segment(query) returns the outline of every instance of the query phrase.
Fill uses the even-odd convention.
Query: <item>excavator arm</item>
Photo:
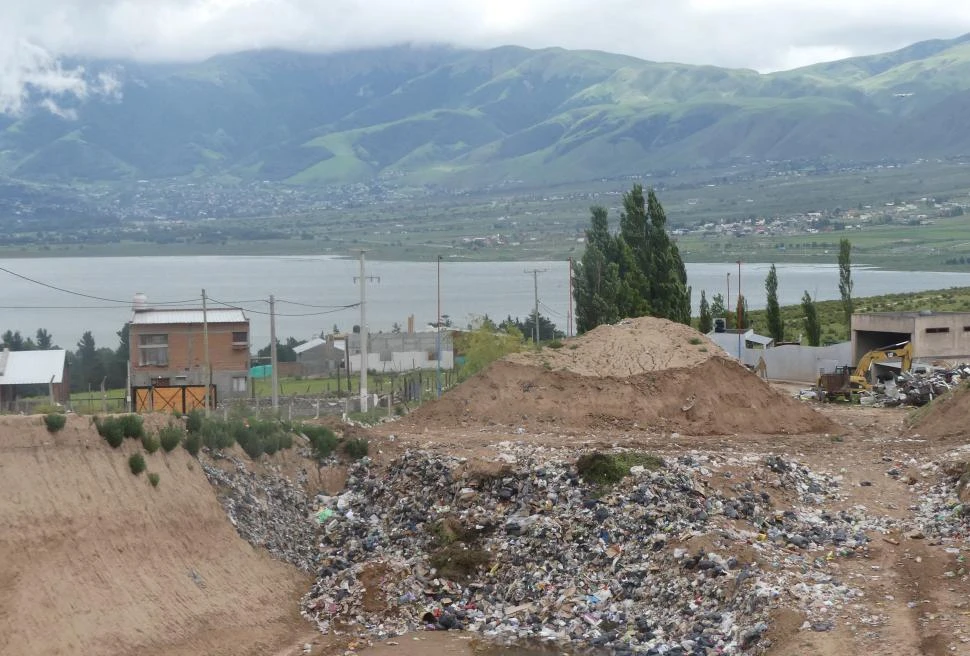
[[[872,365],[878,362],[897,358],[901,359],[901,371],[909,371],[912,363],[912,343],[907,341],[872,350],[863,355],[851,377],[851,383],[854,388],[868,389],[872,386],[869,377],[869,372]]]

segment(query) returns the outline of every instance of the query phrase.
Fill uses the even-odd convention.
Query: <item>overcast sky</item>
[[[785,69],[827,60],[891,50],[924,39],[954,37],[970,31],[970,2],[957,0],[0,0],[0,112],[15,113],[25,108],[25,89],[47,93],[49,110],[56,111],[58,97],[116,93],[109,79],[89,80],[78,71],[61,69],[58,58],[73,55],[149,60],[198,59],[220,53],[268,47],[323,51],[411,42],[440,42],[476,48],[512,44],[534,47],[554,46],[606,50],[654,60],[753,68],[762,71]]]

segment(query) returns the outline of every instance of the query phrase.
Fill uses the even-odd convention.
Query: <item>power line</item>
[[[276,313],[275,316],[280,317],[301,317],[318,316],[330,314],[358,307],[359,303],[342,306],[336,306],[332,309],[324,311],[304,313]],[[236,304],[221,301],[208,296],[207,299],[213,303],[234,309],[238,309],[255,314],[270,316],[271,312],[242,307]]]
[[[342,308],[349,307],[345,305],[322,305],[305,303],[301,302],[282,299],[278,298],[274,300],[278,303],[282,303],[300,306],[305,307],[325,309]]]
[[[2,267],[0,267],[0,270],[19,279],[51,289],[64,293],[86,298],[130,306],[131,300],[122,300],[107,298],[67,289],[37,280]],[[162,302],[154,303],[156,305],[183,305],[189,303],[195,302],[200,299],[188,299],[190,300]]]

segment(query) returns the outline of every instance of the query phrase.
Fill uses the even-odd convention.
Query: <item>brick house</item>
[[[205,368],[206,356],[204,346],[204,320],[207,325],[209,362],[211,370],[210,404],[235,398],[248,397],[250,392],[250,331],[249,320],[241,309],[232,308],[212,309],[204,312],[200,309],[171,309],[136,307],[129,328],[130,385],[136,411],[160,410],[185,412],[203,404],[207,377]]]

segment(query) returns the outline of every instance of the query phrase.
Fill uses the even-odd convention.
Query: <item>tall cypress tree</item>
[[[838,262],[840,271],[840,279],[839,288],[845,321],[847,328],[851,328],[851,318],[854,310],[854,306],[852,297],[853,283],[851,276],[851,242],[844,238],[840,240],[840,249],[838,258]]]
[[[581,333],[589,330],[603,323],[613,323],[621,318],[617,312],[617,295],[619,291],[619,264],[613,260],[617,257],[617,247],[615,238],[609,233],[607,209],[600,207],[592,207],[591,227],[586,230],[586,249],[580,261],[574,265],[574,296],[576,303],[577,330]]]
[[[766,319],[770,336],[777,342],[783,341],[784,337],[784,321],[781,314],[777,293],[778,283],[778,279],[775,265],[772,264],[765,282],[767,296],[766,311]]]
[[[713,318],[711,314],[705,291],[702,289],[699,307],[699,331],[705,334],[709,333],[713,328]]]
[[[808,345],[813,346],[819,346],[821,339],[821,328],[815,303],[807,290],[803,294],[801,305],[803,309],[804,315],[805,329]]]

